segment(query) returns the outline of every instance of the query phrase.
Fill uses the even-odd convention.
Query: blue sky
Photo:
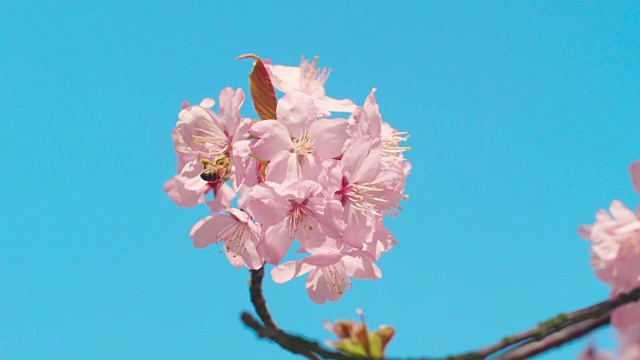
[[[633,209],[640,198],[632,191],[626,167],[640,156],[638,115],[640,111],[640,6],[632,1],[464,2],[226,2],[23,1],[3,3],[0,13],[0,106],[3,136],[0,217],[0,359],[268,358],[294,359],[276,346],[257,339],[239,323],[239,312],[250,309],[246,271],[233,269],[217,248],[194,249],[188,236],[191,225],[207,214],[206,208],[180,209],[162,192],[162,184],[174,174],[176,164],[170,135],[182,102],[215,96],[226,86],[246,88],[250,62],[233,60],[248,51],[282,64],[296,65],[301,56],[320,56],[320,64],[334,69],[326,87],[331,96],[362,102],[373,86],[384,118],[398,129],[409,131],[413,170],[407,184],[408,199],[399,217],[387,222],[400,244],[379,261],[384,277],[376,282],[358,281],[339,302],[318,306],[306,297],[303,278],[280,286],[266,281],[265,292],[276,322],[283,328],[319,339],[330,338],[321,321],[355,317],[354,308],[363,308],[370,325],[393,324],[398,331],[387,352],[394,356],[440,356],[481,347],[554,315],[605,299],[609,289],[595,279],[588,263],[588,244],[577,236],[577,225],[591,222],[595,212],[617,197]],[[586,344],[581,341],[539,358],[570,359]],[[594,337],[605,347],[615,346],[611,331],[603,330]],[[254,114],[247,101],[243,114]]]

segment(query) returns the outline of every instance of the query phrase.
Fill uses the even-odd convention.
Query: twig
[[[603,301],[588,307],[566,314],[560,314],[553,318],[543,322],[530,329],[504,338],[497,343],[475,351],[447,358],[447,360],[467,360],[484,359],[505,349],[510,348],[503,356],[513,353],[521,347],[531,348],[531,343],[537,343],[536,347],[549,346],[540,350],[545,351],[571,341],[585,334],[609,323],[609,315],[615,308],[640,300],[640,287],[628,293],[622,294],[612,300]],[[560,332],[561,335],[554,336],[555,342],[545,342],[541,340]],[[585,332],[581,332],[583,322],[589,330]],[[557,345],[553,345],[556,341],[561,341]],[[508,357],[504,359],[519,359]],[[575,336],[574,331],[580,335]],[[521,353],[519,349],[517,354]]]
[[[572,326],[550,335],[539,341],[533,341],[503,355],[496,358],[498,360],[517,360],[526,359],[562,345],[579,338],[587,334],[596,329],[609,323],[610,319],[610,315],[604,315],[598,318],[586,320],[578,324]]]
[[[248,313],[243,312],[241,316],[242,322],[256,332],[259,337],[268,339],[275,342],[283,348],[295,354],[299,354],[305,356],[310,359],[327,359],[346,360],[361,359],[348,356],[344,354],[328,350],[318,343],[307,339],[303,337],[287,333],[279,329],[265,327],[256,319]]]
[[[259,317],[262,321],[265,327],[277,329],[277,326],[273,320],[268,310],[265,299],[262,293],[262,283],[264,275],[264,266],[257,270],[250,270],[251,277],[250,286],[250,295],[251,301]]]
[[[515,360],[526,359],[577,339],[596,329],[609,324],[611,311],[619,307],[640,300],[640,287],[628,293],[620,295],[614,299],[601,302],[588,307],[565,314],[560,314],[527,330],[504,338],[496,343],[474,351],[444,358],[444,360],[481,360],[485,359],[506,360]],[[265,299],[262,293],[262,282],[264,275],[264,268],[257,270],[251,270],[251,279],[250,294],[252,303],[262,323],[246,312],[242,314],[241,319],[246,326],[254,330],[259,337],[271,340],[290,352],[302,355],[310,359],[337,359],[342,360],[363,358],[354,357],[327,349],[318,343],[297,335],[290,334],[278,328],[275,324],[267,308]]]
[[[318,343],[296,335],[290,334],[278,328],[268,310],[265,299],[262,293],[262,282],[264,275],[264,267],[257,270],[250,270],[251,275],[250,288],[250,295],[251,301],[262,323],[248,313],[244,312],[241,315],[241,319],[244,324],[255,331],[259,337],[271,340],[292,353],[301,355],[313,360],[319,360],[319,356],[325,359],[347,360],[356,358],[348,356],[344,354],[326,349]]]

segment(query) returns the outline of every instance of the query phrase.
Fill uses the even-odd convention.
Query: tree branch
[[[565,344],[581,337],[596,329],[609,324],[611,311],[619,307],[640,300],[640,287],[628,293],[622,294],[614,299],[601,302],[588,307],[565,314],[560,314],[527,330],[504,338],[496,343],[474,351],[444,358],[443,360],[481,360],[485,359],[508,360],[515,360],[526,359]],[[299,354],[311,359],[337,359],[341,360],[356,359],[364,359],[360,357],[354,357],[325,348],[319,343],[300,336],[288,333],[278,328],[270,314],[266,305],[266,301],[262,293],[262,282],[264,275],[264,268],[256,270],[251,270],[250,295],[252,303],[262,323],[246,312],[242,313],[241,320],[248,327],[255,331],[258,336],[275,342],[283,348],[295,354]],[[422,358],[422,360],[427,360],[435,358]]]
[[[255,331],[259,337],[271,340],[290,352],[304,356],[309,359],[320,360],[319,356],[324,359],[350,360],[354,358],[338,352],[328,350],[318,343],[307,339],[303,337],[291,334],[279,329],[273,320],[267,307],[265,298],[262,293],[262,282],[264,275],[264,267],[257,270],[250,270],[251,275],[250,286],[250,297],[252,304],[262,323],[246,312],[241,313],[241,321],[248,327]]]

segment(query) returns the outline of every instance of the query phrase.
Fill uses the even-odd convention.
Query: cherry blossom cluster
[[[273,86],[284,94],[275,104],[274,119],[253,120],[240,115],[246,94],[240,89],[226,88],[220,92],[217,113],[213,108],[216,101],[207,97],[198,105],[183,104],[172,134],[178,162],[177,174],[165,183],[164,190],[176,204],[187,207],[205,204],[212,212],[193,226],[190,235],[196,248],[223,242],[223,250],[232,266],[258,269],[265,263],[276,265],[270,273],[277,284],[308,273],[306,288],[311,299],[318,304],[338,300],[351,285],[351,279],[379,279],[382,273],[375,262],[397,242],[383,224],[384,215],[395,216],[400,208],[398,202],[404,199],[405,180],[411,167],[404,155],[407,134],[396,130],[382,119],[373,89],[360,107],[348,99],[337,100],[325,95],[324,86],[330,72],[303,58],[298,67],[275,65],[265,59],[263,63]],[[294,261],[282,262],[292,247],[304,257]],[[337,113],[347,113],[344,118],[331,115]]]
[[[591,242],[591,263],[597,277],[611,287],[610,299],[640,287],[640,207],[635,212],[629,209],[621,201],[613,200],[609,208],[609,212],[603,209],[596,213],[596,220],[594,224],[579,226],[579,232],[582,237]],[[616,329],[620,342],[620,356],[616,357],[610,352],[599,352],[592,348],[588,349],[580,355],[579,360],[607,360],[612,359],[635,360],[640,359],[640,303],[635,302],[623,306],[613,311],[611,315],[611,325]],[[640,193],[640,160],[630,165],[630,170],[633,188]]]

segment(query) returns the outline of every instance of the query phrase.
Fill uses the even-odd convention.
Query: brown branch
[[[560,346],[579,338],[598,328],[608,324],[610,320],[610,315],[604,315],[598,318],[586,320],[582,322],[569,327],[550,335],[539,341],[532,341],[497,358],[500,360],[516,360],[527,359],[541,353]]]
[[[268,310],[265,299],[262,293],[262,283],[264,275],[264,266],[257,270],[250,270],[251,277],[250,284],[250,298],[253,305],[259,317],[262,321],[265,327],[277,329],[277,326],[273,320]]]
[[[259,337],[271,340],[290,352],[304,356],[309,359],[315,360],[324,359],[333,359],[342,360],[357,359],[341,353],[329,350],[318,343],[296,335],[290,334],[278,328],[268,310],[265,299],[262,293],[262,282],[264,275],[264,267],[257,270],[250,270],[251,275],[250,286],[250,299],[262,323],[248,313],[244,312],[241,315],[242,322],[248,327],[255,331]]]
[[[328,350],[318,343],[296,335],[290,334],[279,329],[265,327],[256,319],[247,312],[242,312],[241,319],[244,324],[256,332],[259,337],[271,340],[279,345],[284,349],[296,354],[302,355],[310,359],[328,359],[345,360],[362,359],[348,356],[344,354]]]
[[[596,329],[609,324],[611,311],[619,307],[640,300],[640,287],[628,293],[620,295],[614,299],[601,302],[588,307],[565,314],[560,314],[527,330],[504,338],[496,343],[474,351],[444,358],[444,360],[481,360],[485,359],[508,360],[515,360],[526,359],[565,344],[581,337]],[[257,270],[251,270],[251,280],[250,293],[252,303],[263,324],[247,313],[243,313],[241,319],[246,326],[254,330],[259,337],[271,340],[290,352],[302,355],[310,359],[337,359],[362,359],[327,349],[318,343],[297,335],[290,334],[278,328],[275,324],[266,306],[266,301],[262,293],[262,282],[264,274],[264,268]],[[426,360],[435,358],[421,358]]]
[[[510,348],[503,356],[514,353],[519,354],[521,347],[531,348],[544,346],[541,351],[548,350],[571,341],[609,323],[609,315],[615,308],[640,300],[640,287],[627,293],[620,295],[613,300],[609,300],[566,314],[560,314],[553,318],[543,322],[532,328],[514,335],[505,337],[497,343],[475,351],[447,358],[449,360],[467,360],[484,359],[505,349]],[[542,340],[552,335],[558,340],[546,342]],[[582,325],[589,329],[587,332],[582,332]],[[505,357],[505,359],[520,359],[518,358]]]

